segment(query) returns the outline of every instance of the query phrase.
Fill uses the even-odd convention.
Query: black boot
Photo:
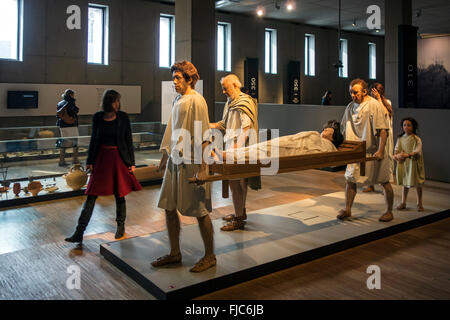
[[[124,223],[121,223],[117,225],[117,230],[115,235],[115,239],[118,239],[123,237],[125,232],[125,228]]]
[[[94,196],[88,195],[86,200],[83,206],[80,216],[78,220],[78,224],[75,232],[71,237],[67,238],[65,238],[65,241],[70,242],[74,242],[81,243],[83,239],[83,235],[86,228],[92,215],[92,214],[97,197],[98,196]]]
[[[125,197],[120,197],[116,196],[115,198],[116,202],[116,214],[117,230],[115,235],[115,239],[117,239],[123,237],[125,232],[125,228],[126,210],[126,206]]]
[[[81,243],[83,239],[84,230],[81,229],[83,228],[77,227],[76,230],[72,236],[68,238],[65,238],[65,241],[73,243]]]

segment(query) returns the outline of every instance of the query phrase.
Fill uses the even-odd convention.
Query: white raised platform
[[[411,190],[409,196],[411,201],[408,205],[410,209],[402,211],[394,210],[394,220],[390,222],[379,222],[378,219],[385,209],[383,197],[380,193],[372,194],[358,193],[353,208],[353,218],[345,221],[336,220],[337,209],[344,207],[344,192],[339,192],[255,211],[249,212],[245,231],[221,232],[222,220],[213,221],[214,229],[215,250],[217,258],[217,266],[198,274],[188,271],[203,254],[203,245],[197,225],[183,227],[181,232],[182,264],[159,268],[152,268],[149,262],[169,252],[167,231],[103,244],[100,249],[102,255],[151,293],[160,299],[182,299],[194,297],[245,281],[285,268],[327,255],[441,219],[450,217],[450,197],[439,193],[424,192],[426,212],[418,212],[414,204],[415,198],[415,190]],[[396,196],[401,194],[401,188],[394,186]]]

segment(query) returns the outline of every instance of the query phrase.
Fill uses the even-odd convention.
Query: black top
[[[57,116],[57,121],[56,125],[60,127],[60,128],[67,127],[77,127],[78,125],[78,115],[79,109],[75,104],[75,99],[69,96],[67,96],[64,100],[60,101],[57,105],[57,112],[61,109],[65,107],[67,108],[67,111],[70,116],[75,118],[75,122],[72,124],[68,124],[66,123],[61,119]]]
[[[117,139],[116,135],[117,127],[117,118],[111,121],[107,121],[103,120],[101,123],[100,121],[101,127],[99,131],[100,136],[99,143],[104,145],[113,146],[117,146]]]
[[[130,167],[135,165],[134,150],[132,140],[131,125],[127,113],[120,111],[116,112],[116,120],[110,121],[117,123],[111,126],[115,126],[116,144],[121,158],[126,166]],[[98,112],[93,116],[92,131],[86,163],[88,165],[94,164],[97,157],[100,146],[102,144],[101,140],[103,135],[103,132],[109,124],[106,123],[103,118],[105,113],[103,112]]]

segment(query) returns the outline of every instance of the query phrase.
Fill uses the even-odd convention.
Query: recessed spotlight
[[[265,9],[262,7],[258,7],[256,12],[259,17],[263,16],[265,13]]]
[[[352,25],[354,27],[356,27],[357,23],[356,25],[356,19],[354,19]]]
[[[286,7],[287,11],[291,11],[294,10],[295,6],[295,3],[293,1],[289,1],[286,3]]]
[[[374,30],[378,33],[380,32],[380,29],[378,29]]]

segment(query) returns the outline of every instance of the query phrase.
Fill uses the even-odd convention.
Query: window
[[[376,44],[374,43],[370,43],[369,41],[369,78],[372,79],[376,79]]]
[[[0,0],[0,59],[17,60],[22,62],[23,24],[23,0]]]
[[[269,73],[276,74],[277,72],[277,33],[275,29],[265,29],[265,73]]]
[[[88,13],[88,63],[108,65],[108,19],[108,8],[109,7],[95,4],[89,4]]]
[[[348,77],[348,63],[347,44],[347,39],[340,39],[339,44],[339,59],[342,63],[342,67],[340,68],[339,69],[339,77],[345,78]]]
[[[227,23],[220,22],[218,23],[217,44],[217,70],[222,71],[231,71],[231,24]]]
[[[159,51],[159,67],[170,68],[174,64],[175,56],[175,52],[174,47],[175,49],[174,20],[174,16],[168,15],[160,15],[160,35],[159,46],[160,44]]]
[[[314,76],[315,76],[315,36],[311,34],[305,34],[305,75]]]

